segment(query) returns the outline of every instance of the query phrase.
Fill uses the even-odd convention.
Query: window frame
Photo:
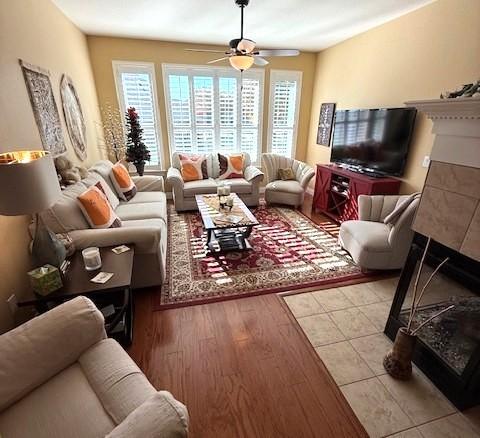
[[[244,77],[251,77],[259,80],[259,103],[258,112],[257,161],[251,160],[251,165],[259,165],[261,161],[261,157],[263,150],[263,116],[265,84],[265,70],[260,68],[251,68],[242,74],[231,67],[189,64],[162,63],[162,78],[164,90],[166,115],[170,158],[175,151],[175,145],[173,139],[173,126],[170,102],[170,95],[168,74],[176,74],[183,75],[188,74],[189,78],[194,75],[202,76],[214,77],[214,105],[218,105],[218,78],[222,76],[222,72],[228,77],[234,77],[238,80]],[[241,134],[241,117],[241,94],[237,94],[237,125],[233,129],[237,130],[237,141],[239,141]],[[220,121],[218,111],[214,114],[214,123],[213,128],[217,140],[220,128]],[[192,120],[194,120],[194,107],[191,107],[191,114]],[[192,86],[189,79],[191,97],[193,94]],[[196,129],[192,121],[192,133]],[[216,148],[213,152],[222,152]],[[240,82],[238,86],[242,86]]]
[[[152,86],[152,93],[154,120],[155,128],[158,140],[158,165],[151,165],[146,162],[145,168],[149,170],[163,170],[164,156],[164,149],[160,114],[158,100],[158,94],[156,80],[155,64],[152,62],[140,62],[134,61],[112,60],[112,66],[117,97],[118,105],[120,109],[123,121],[125,116],[126,110],[121,78],[121,73],[126,72],[135,72],[146,73],[149,75]],[[122,128],[126,138],[126,124],[122,122]]]
[[[297,81],[297,89],[295,107],[295,113],[292,137],[292,143],[291,156],[289,157],[294,159],[296,155],[299,117],[301,100],[302,84],[303,72],[298,70],[271,69],[269,77],[269,110],[268,119],[267,142],[267,152],[272,153],[273,116],[274,95],[275,89],[275,83],[282,80]]]

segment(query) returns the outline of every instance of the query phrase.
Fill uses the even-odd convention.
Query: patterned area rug
[[[268,207],[263,205],[252,210],[260,224],[254,228],[249,240],[254,249],[248,251],[230,252],[215,256],[208,254],[205,248],[206,238],[199,213],[176,213],[172,205],[169,205],[169,227],[167,265],[167,281],[163,288],[155,308],[161,309],[191,305],[252,295],[300,289],[364,277],[360,269],[353,262],[347,253],[340,248],[330,222],[326,227],[316,224],[299,212],[288,208]]]

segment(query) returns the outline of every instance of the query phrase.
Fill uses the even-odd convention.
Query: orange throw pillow
[[[179,158],[181,165],[181,171],[182,177],[185,182],[206,179],[208,179],[207,166],[207,159],[205,155],[189,155],[179,154]]]
[[[128,171],[125,166],[118,162],[112,168],[110,176],[111,180],[119,198],[125,201],[128,201],[134,197],[137,192],[137,189],[133,181],[130,176]]]
[[[121,221],[113,210],[105,194],[94,185],[89,188],[83,193],[77,197],[80,208],[91,228],[98,229],[121,227]]]
[[[218,158],[220,169],[219,175],[219,179],[243,178],[244,160],[244,155],[242,154],[228,155],[228,156],[218,153]]]

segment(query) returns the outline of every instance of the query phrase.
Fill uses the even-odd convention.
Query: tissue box
[[[59,289],[63,286],[59,270],[55,267],[48,264],[41,267],[28,272],[28,277],[29,275],[31,285],[35,293],[40,295],[45,296]]]

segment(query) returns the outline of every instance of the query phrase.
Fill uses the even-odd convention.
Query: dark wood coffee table
[[[33,293],[34,298],[23,300],[18,303],[19,307],[28,306],[34,306],[39,313],[44,313],[57,305],[81,295],[90,298],[100,308],[113,304],[115,309],[115,314],[106,319],[105,327],[108,335],[118,340],[123,345],[129,345],[132,339],[133,327],[133,304],[131,294],[131,284],[134,254],[134,245],[127,245],[132,249],[121,254],[112,253],[112,247],[106,247],[100,248],[102,266],[99,270],[91,271],[85,270],[81,251],[77,251],[70,259],[71,263],[64,277],[62,288],[46,296]],[[100,272],[110,272],[114,274],[110,280],[103,284],[94,283],[89,281]],[[117,327],[120,323],[123,329],[119,331]]]
[[[247,241],[254,226],[259,224],[256,218],[239,197],[235,193],[231,193],[234,203],[232,211],[218,209],[218,195],[196,195],[195,197],[202,220],[204,228],[207,232],[207,246],[211,253],[216,253],[230,251],[242,251],[252,249],[251,244]],[[218,218],[229,215],[242,216],[243,220],[238,223],[218,223]]]

